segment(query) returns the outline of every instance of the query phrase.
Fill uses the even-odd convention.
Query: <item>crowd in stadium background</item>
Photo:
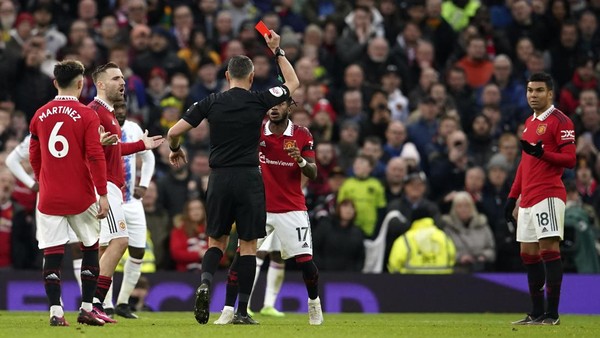
[[[96,94],[90,75],[96,66],[113,60],[125,74],[129,116],[152,135],[165,134],[191,104],[225,88],[224,71],[230,57],[245,53],[255,64],[254,90],[264,90],[278,83],[274,57],[253,27],[259,19],[282,36],[281,47],[297,72],[301,87],[295,92],[292,118],[295,124],[308,127],[314,136],[318,177],[305,188],[315,239],[315,260],[322,271],[341,269],[363,271],[364,266],[355,262],[373,248],[342,245],[366,239],[385,245],[383,272],[394,240],[409,228],[412,209],[426,205],[438,226],[454,240],[457,252],[456,271],[523,271],[513,229],[504,221],[503,209],[520,157],[519,142],[525,120],[532,113],[526,102],[526,79],[532,72],[547,71],[555,80],[555,103],[575,124],[578,160],[576,168],[565,172],[564,179],[568,192],[567,221],[570,207],[576,224],[586,223],[587,228],[567,225],[565,247],[566,271],[599,272],[598,253],[600,190],[595,187],[600,175],[600,42],[600,0],[445,0],[253,0],[119,0],[23,1],[0,0],[0,269],[39,269],[41,260],[35,240],[35,192],[11,176],[3,160],[28,133],[29,121],[38,108],[56,96],[51,73],[57,60],[78,59],[85,65],[89,79],[79,101],[87,105]],[[205,251],[204,218],[193,212],[186,202],[204,198],[208,174],[208,126],[205,122],[186,136],[184,146],[191,156],[187,167],[176,169],[169,166],[167,143],[158,148],[155,175],[143,200],[157,270],[198,267],[201,258],[180,253]],[[354,203],[356,218],[348,217],[337,209],[338,192]],[[374,169],[365,177],[355,177],[355,159],[368,159]],[[361,229],[350,233],[340,230],[340,223]]]

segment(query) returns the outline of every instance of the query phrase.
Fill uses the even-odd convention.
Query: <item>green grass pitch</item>
[[[411,314],[324,314],[325,321],[322,326],[309,326],[307,314],[288,314],[283,318],[272,318],[256,314],[255,318],[261,325],[251,326],[230,325],[220,326],[211,323],[218,318],[218,313],[212,313],[208,325],[200,325],[196,323],[191,312],[174,312],[140,313],[140,319],[136,320],[118,319],[118,324],[108,324],[103,327],[92,327],[76,324],[76,313],[67,313],[66,317],[71,327],[50,327],[48,323],[48,314],[44,312],[14,312],[0,311],[0,337],[23,338],[60,337],[97,337],[101,338],[116,337],[120,338],[135,337],[166,338],[189,337],[243,337],[264,338],[297,337],[373,337],[377,338],[396,337],[539,337],[600,337],[600,316],[562,315],[560,326],[512,326],[509,322],[519,319],[523,314]]]

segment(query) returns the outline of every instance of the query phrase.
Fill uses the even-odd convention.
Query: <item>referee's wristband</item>
[[[307,164],[307,162],[303,157],[301,162],[298,162],[298,166],[301,168],[305,167]]]
[[[180,150],[181,146],[182,145],[178,145],[174,148],[169,145],[169,149],[173,152],[178,152]]]

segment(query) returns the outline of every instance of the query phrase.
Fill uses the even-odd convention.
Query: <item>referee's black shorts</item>
[[[214,238],[218,238],[224,235],[229,235],[233,222],[235,221],[239,239],[248,241],[261,238],[266,236],[266,211],[264,186],[261,174],[258,167],[232,167],[230,168],[215,168],[211,170],[207,190],[206,208],[207,214],[207,235]]]

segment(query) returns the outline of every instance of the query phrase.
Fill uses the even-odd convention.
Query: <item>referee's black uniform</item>
[[[195,128],[205,119],[208,119],[210,132],[210,152],[209,163],[211,170],[207,191],[207,233],[210,237],[217,238],[230,233],[232,224],[235,220],[239,239],[249,241],[266,236],[265,228],[266,218],[264,187],[259,167],[258,149],[262,123],[266,113],[270,108],[283,102],[290,96],[289,90],[284,84],[261,92],[253,92],[235,87],[225,92],[212,94],[201,101],[194,103],[184,114],[183,119]]]

